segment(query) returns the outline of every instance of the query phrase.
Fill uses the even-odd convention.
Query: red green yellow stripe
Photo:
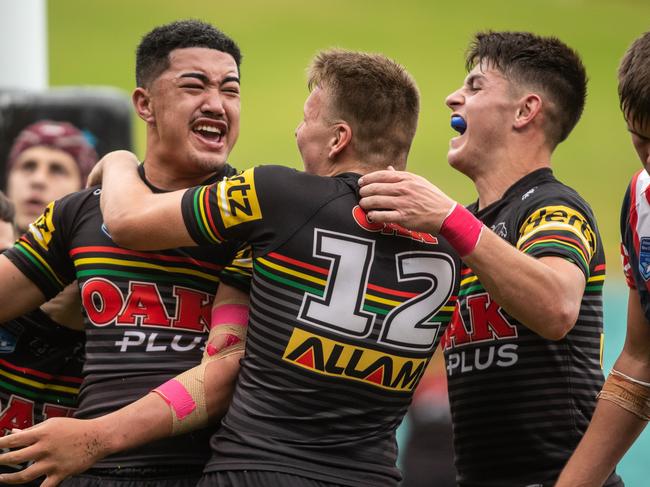
[[[73,248],[68,254],[72,257],[86,253],[104,253],[130,256],[149,260],[154,259],[166,262],[172,262],[183,263],[195,266],[199,265],[203,267],[217,271],[221,270],[223,266],[192,258],[179,256],[174,256],[155,253],[137,251],[119,248],[104,246],[86,246]]]

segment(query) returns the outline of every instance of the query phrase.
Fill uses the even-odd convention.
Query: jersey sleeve
[[[29,226],[28,231],[20,237],[13,247],[7,250],[5,254],[13,264],[39,288],[48,300],[59,294],[67,284],[71,283],[75,278],[74,266],[67,252],[68,235],[74,216],[76,199],[72,195],[50,203],[39,218]]]
[[[282,166],[261,166],[246,171],[208,186],[197,187],[187,190],[183,197],[182,204],[183,218],[188,231],[198,245],[219,244],[227,240],[237,240],[251,243],[254,252],[262,251],[287,238],[300,226],[304,224],[322,205],[336,195],[326,193],[332,190],[332,186],[324,183],[324,178],[313,176]]]
[[[516,247],[523,252],[537,258],[548,256],[562,257],[572,262],[579,267],[587,279],[589,279],[592,259],[598,250],[599,243],[596,224],[592,214],[584,202],[576,195],[566,193],[555,196],[539,195],[543,197],[532,198],[525,208],[525,217],[519,227]]]
[[[250,293],[250,284],[252,276],[252,250],[249,244],[241,244],[232,262],[223,269],[220,274],[220,281],[223,283],[238,289],[243,292]]]

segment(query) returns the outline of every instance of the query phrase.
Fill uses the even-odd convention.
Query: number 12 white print
[[[362,310],[371,269],[374,263],[375,241],[350,235],[315,228],[313,256],[330,261],[329,277],[322,297],[308,292],[304,295],[299,315],[301,321],[355,338],[366,338],[372,333],[376,314]],[[453,260],[446,254],[438,252],[414,251],[395,254],[395,263],[398,282],[422,280],[430,284],[425,291],[392,309],[383,322],[377,342],[394,348],[422,351],[432,349],[442,322],[430,321],[451,296],[456,278],[456,270]]]

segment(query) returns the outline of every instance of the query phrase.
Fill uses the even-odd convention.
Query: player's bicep
[[[143,195],[130,210],[120,216],[104,213],[105,222],[113,240],[120,246],[140,250],[156,250],[196,245],[190,236],[185,226],[181,209],[182,191],[175,192]]]
[[[37,286],[26,276],[4,255],[0,255],[0,289],[0,322],[4,322],[22,315],[36,308],[45,301],[45,296]]]

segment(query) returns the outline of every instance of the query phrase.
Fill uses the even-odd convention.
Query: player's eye
[[[223,91],[227,93],[238,94],[240,93],[240,89],[238,85],[227,85],[223,87],[222,90]]]

